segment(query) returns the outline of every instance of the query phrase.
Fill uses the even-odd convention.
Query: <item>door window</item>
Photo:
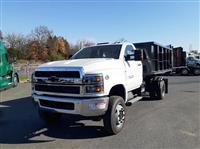
[[[126,46],[126,49],[125,49],[125,54],[124,54],[125,59],[128,58],[129,60],[134,60],[135,59],[135,56],[134,56],[134,50],[133,47],[131,45]],[[129,57],[129,58],[128,57]]]
[[[131,45],[127,45],[126,47],[124,56],[126,57],[128,55],[134,55],[134,50],[132,46]]]

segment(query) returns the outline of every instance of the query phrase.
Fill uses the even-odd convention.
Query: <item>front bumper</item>
[[[99,116],[104,115],[108,108],[109,98],[110,97],[106,97],[88,98],[80,98],[60,97],[56,97],[33,94],[32,96],[35,103],[37,103],[41,109],[48,110],[60,113],[68,114],[72,114],[84,116]],[[62,104],[63,103],[69,103],[74,105],[74,107],[73,109],[69,109],[55,108],[56,107],[52,108],[51,106],[47,106],[41,105],[40,100],[44,100],[50,102],[58,102]]]

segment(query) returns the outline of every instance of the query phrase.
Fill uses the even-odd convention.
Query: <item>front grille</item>
[[[58,93],[63,93],[76,94],[80,94],[80,87],[74,86],[58,86],[50,85],[52,86],[44,85],[35,84],[35,91],[51,92]]]
[[[79,71],[36,71],[35,73],[35,77],[50,77],[54,76],[60,78],[80,78],[80,74]]]
[[[39,99],[40,105],[46,107],[60,109],[70,110],[74,110],[74,104],[72,103],[61,102],[51,101]]]

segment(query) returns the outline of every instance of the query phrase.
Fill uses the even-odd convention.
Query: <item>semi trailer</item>
[[[2,41],[0,39],[0,90],[7,89],[5,88],[13,87],[17,86],[17,85],[19,81],[18,73],[17,73],[13,67],[12,62],[13,64],[13,60],[10,60],[7,54],[7,52]]]
[[[79,119],[103,120],[104,127],[107,132],[111,134],[118,134],[122,129],[126,120],[126,107],[143,98],[148,96],[155,100],[160,100],[164,98],[166,93],[168,93],[168,80],[160,75],[172,70],[172,50],[157,43],[151,43],[150,48],[144,48],[137,44],[126,42],[122,43],[100,43],[96,45],[88,47],[82,49],[72,56],[70,60],[54,61],[43,64],[37,67],[32,75],[32,95],[34,104],[41,118],[47,123],[57,122],[63,114],[81,118]]]

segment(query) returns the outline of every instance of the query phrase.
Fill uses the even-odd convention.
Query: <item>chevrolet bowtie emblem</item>
[[[52,76],[48,78],[49,81],[54,82],[59,81],[59,78],[55,76]]]

